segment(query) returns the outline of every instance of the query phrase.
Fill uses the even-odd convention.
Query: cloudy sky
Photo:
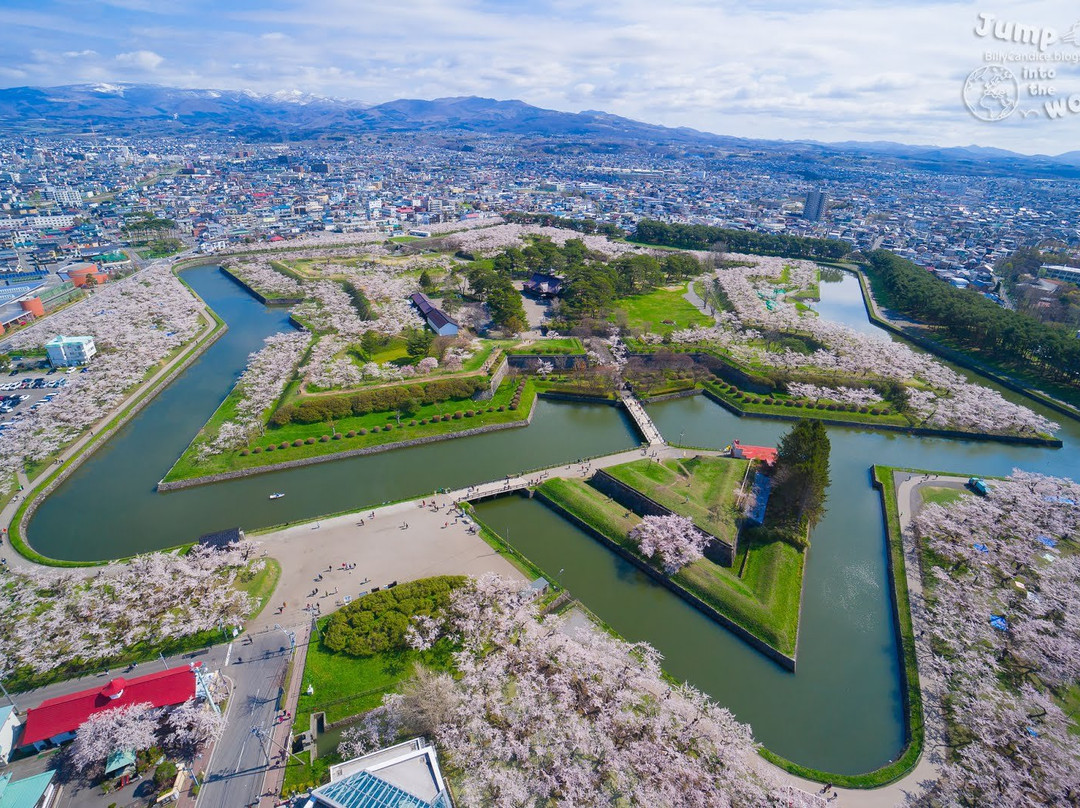
[[[0,0],[0,86],[43,86],[87,82],[145,82],[187,87],[300,91],[377,103],[397,98],[479,95],[570,111],[597,109],[651,122],[750,137],[823,140],[889,140],[946,145],[980,144],[1028,152],[1060,153],[1080,147],[1080,69],[1075,61],[1031,63],[1055,70],[1056,76],[1035,82],[1062,102],[1077,93],[1076,110],[1051,119],[1040,95],[1032,96],[1020,62],[1007,65],[1018,80],[1004,83],[1007,104],[1015,101],[1016,111],[998,122],[978,121],[964,105],[964,83],[972,71],[988,65],[987,50],[1032,57],[1040,46],[978,36],[981,14],[1053,35],[1041,54],[1080,60],[1080,6],[1064,0],[982,3],[917,0],[715,0],[481,0],[376,2],[349,0]],[[969,98],[978,101],[984,85],[969,87]]]

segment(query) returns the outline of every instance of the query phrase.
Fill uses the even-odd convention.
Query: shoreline
[[[160,480],[155,489],[162,493],[283,470],[390,451],[508,429],[526,427],[530,425],[534,416],[539,396],[534,396],[530,410],[524,419],[476,427],[454,432],[420,437],[320,455],[213,474],[171,481]]]

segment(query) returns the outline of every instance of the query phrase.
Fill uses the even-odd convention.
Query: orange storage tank
[[[41,299],[38,297],[34,297],[20,302],[21,308],[37,317],[43,317],[45,313]]]

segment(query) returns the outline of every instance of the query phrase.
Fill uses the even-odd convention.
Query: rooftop
[[[446,793],[434,748],[419,737],[331,767],[331,783],[314,791],[309,806],[326,806],[330,808],[450,808],[451,804]]]
[[[114,678],[104,686],[46,700],[40,706],[27,710],[23,734],[19,742],[21,747],[74,731],[92,715],[109,709],[148,702],[156,708],[181,704],[195,695],[195,675],[187,666],[174,668],[127,680],[121,677]]]

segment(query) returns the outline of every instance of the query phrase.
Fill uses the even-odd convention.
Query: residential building
[[[816,191],[812,191],[807,194],[803,212],[803,218],[812,221],[819,221],[824,213],[827,201],[827,196],[824,192]]]
[[[18,780],[12,780],[12,773],[6,772],[0,775],[0,808],[50,808],[58,791],[52,781],[55,775],[54,770],[45,772]]]

